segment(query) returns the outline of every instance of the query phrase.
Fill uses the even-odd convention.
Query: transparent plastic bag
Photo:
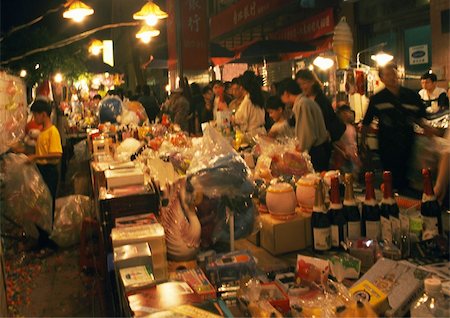
[[[140,102],[136,101],[128,101],[123,103],[122,107],[121,124],[127,125],[128,124],[132,124],[141,125],[146,121],[148,120],[148,117],[144,107],[143,106]]]
[[[234,213],[234,233],[235,239],[243,238],[260,229],[260,221],[252,200],[252,195],[254,191],[254,184],[249,178],[250,172],[245,162],[241,157],[231,146],[229,142],[212,127],[206,127],[202,140],[194,144],[194,155],[187,173],[188,181],[191,186],[191,191],[195,191],[201,199],[197,204],[197,214],[202,225],[202,247],[206,248],[219,241],[225,242],[230,239],[229,219],[230,213]]]
[[[35,224],[50,234],[52,227],[52,198],[49,190],[35,164],[31,163],[25,155],[9,153],[5,155],[3,159],[5,175],[5,180],[4,195],[6,207],[5,211],[6,215],[24,227],[25,231],[36,233],[35,229],[32,229]]]
[[[306,152],[301,153],[296,150],[297,146],[295,139],[289,138],[277,140],[261,137],[256,138],[258,144],[255,151],[260,154],[255,169],[255,178],[272,179],[270,178],[286,175],[300,177],[314,172],[310,157]]]
[[[83,218],[91,216],[91,201],[89,197],[80,195],[72,195],[57,199],[55,205],[55,217],[53,229],[50,238],[61,247],[68,247],[77,244],[80,239],[80,235]]]
[[[4,153],[13,145],[20,141],[25,135],[25,128],[27,121],[27,117],[26,88],[24,82],[18,77],[9,75],[5,72],[0,72],[0,134],[0,154]]]

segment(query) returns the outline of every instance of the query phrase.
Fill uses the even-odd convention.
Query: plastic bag
[[[127,125],[130,124],[142,125],[144,122],[148,120],[148,117],[146,113],[145,109],[141,103],[137,101],[128,101],[123,103],[122,107],[121,124]]]
[[[9,75],[5,72],[0,72],[0,150],[0,154],[4,153],[13,145],[20,141],[25,135],[25,128],[27,121],[26,89],[23,81],[17,77]]]
[[[77,244],[80,239],[80,235],[83,219],[91,215],[91,201],[89,197],[80,195],[73,195],[57,199],[55,205],[55,217],[53,230],[50,237],[59,247],[68,247]]]
[[[223,137],[212,127],[207,127],[204,131],[204,135],[200,142],[194,144],[194,155],[187,173],[188,181],[191,186],[191,191],[195,191],[200,199],[197,203],[197,214],[202,226],[202,247],[206,248],[219,241],[224,242],[229,241],[229,219],[230,213],[234,213],[234,233],[235,239],[243,238],[260,228],[259,219],[251,197],[254,190],[254,186],[249,177],[249,170],[245,162],[238,153],[236,153],[227,140]]]
[[[295,139],[275,140],[261,137],[257,137],[256,139],[258,143],[255,152],[260,154],[255,169],[255,178],[262,178],[267,180],[284,175],[300,177],[314,172],[310,157],[306,152],[301,153],[296,150],[296,143]]]
[[[3,159],[5,175],[5,180],[4,195],[6,206],[5,212],[7,216],[11,218],[19,224],[23,226],[25,231],[30,235],[37,232],[35,228],[33,230],[34,225],[38,226],[42,229],[50,233],[52,228],[52,198],[49,190],[35,164],[31,163],[25,155],[9,153],[5,155]]]

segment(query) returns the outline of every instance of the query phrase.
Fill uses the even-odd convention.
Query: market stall
[[[388,171],[384,175],[382,192],[371,172],[366,174],[365,192],[354,186],[353,176],[335,171],[314,173],[308,154],[297,152],[295,140],[276,141],[259,137],[249,144],[239,132],[207,125],[202,138],[190,138],[164,117],[161,123],[152,125],[103,125],[101,131],[92,132],[88,137],[93,159],[91,163],[92,182],[98,205],[98,218],[102,233],[109,283],[109,291],[113,296],[115,314],[120,316],[169,315],[179,314],[190,317],[207,316],[285,316],[312,317],[352,316],[365,317],[406,315],[423,291],[424,278],[440,277],[444,294],[448,277],[448,242],[444,235],[447,230],[433,196],[429,171],[423,170],[424,202],[394,195],[392,191],[392,177]],[[295,256],[291,267],[263,273],[252,251],[240,249],[234,242],[245,238],[256,248],[278,257]],[[447,310],[444,304],[438,310]]]

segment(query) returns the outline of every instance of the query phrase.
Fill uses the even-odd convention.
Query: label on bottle
[[[381,225],[381,237],[383,241],[392,242],[392,233],[391,224],[389,218],[387,218],[383,216],[380,217]]]
[[[335,247],[340,247],[340,243],[341,241],[344,242],[346,241],[347,233],[347,225],[346,223],[343,227],[343,235],[341,238],[339,235],[339,226],[337,225],[331,225],[331,238],[332,246]]]
[[[314,244],[314,249],[316,250],[325,251],[330,249],[331,247],[331,230],[328,226],[328,228],[313,228]]]
[[[422,215],[423,228],[422,235],[422,240],[425,240],[430,239],[439,234],[438,225],[438,218],[436,217],[430,217],[424,216]]]
[[[377,240],[381,239],[380,238],[381,231],[380,226],[380,221],[365,221],[366,227],[366,237],[370,239]]]
[[[361,237],[361,222],[359,221],[349,221],[348,224],[348,238],[353,240],[358,239]]]

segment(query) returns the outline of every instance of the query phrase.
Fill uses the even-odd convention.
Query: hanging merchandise
[[[27,114],[26,91],[25,85],[21,79],[17,77],[9,75],[5,72],[0,72],[0,154],[6,152],[11,146],[19,141],[25,134],[25,128],[27,120]]]
[[[356,70],[355,71],[355,83],[356,93],[360,94],[361,95],[365,95],[366,91],[366,74],[363,70],[359,69],[358,69]]]

